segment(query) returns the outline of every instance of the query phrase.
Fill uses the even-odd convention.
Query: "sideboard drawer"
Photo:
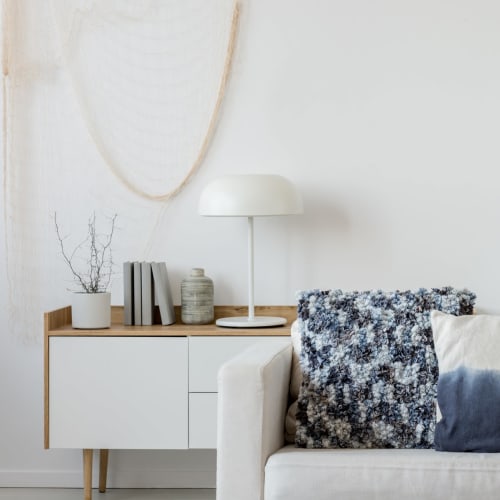
[[[245,337],[189,337],[189,392],[217,392],[217,377],[219,368],[227,361],[247,348],[257,343],[264,342],[278,342],[284,344],[290,343],[290,337],[277,336],[275,337],[270,336],[264,337],[257,336],[253,337],[249,336]]]
[[[189,448],[216,448],[217,436],[217,393],[189,393]]]

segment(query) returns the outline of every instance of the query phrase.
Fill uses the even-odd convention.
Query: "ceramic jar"
[[[188,324],[205,324],[212,323],[214,319],[214,304],[213,299],[214,293],[214,289],[212,280],[204,274],[204,269],[200,268],[193,268],[189,276],[182,280],[181,285],[181,318],[183,323]]]

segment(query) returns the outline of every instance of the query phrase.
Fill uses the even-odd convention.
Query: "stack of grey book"
[[[166,262],[128,262],[123,263],[124,312],[124,325],[153,325],[157,316],[162,325],[168,325],[175,322],[175,316],[171,290],[168,277]]]

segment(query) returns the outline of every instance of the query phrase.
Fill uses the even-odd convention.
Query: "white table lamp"
[[[260,316],[256,317],[254,311],[254,268],[253,245],[253,218],[257,216],[269,216],[299,214],[303,212],[302,199],[294,185],[284,177],[278,175],[254,174],[250,175],[228,175],[217,179],[209,183],[202,192],[199,203],[199,215],[208,216],[247,217],[248,221],[248,317],[237,317],[221,318],[216,321],[217,326],[244,328],[277,326],[286,324],[286,319],[280,317]]]

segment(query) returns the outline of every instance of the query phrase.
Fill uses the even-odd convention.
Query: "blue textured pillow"
[[[446,288],[387,292],[380,291],[346,292],[339,290],[313,290],[298,292],[298,316],[300,320],[302,349],[300,359],[303,378],[298,400],[296,443],[298,447],[321,448],[432,448],[434,443],[435,414],[438,371],[430,322],[430,311],[434,309],[456,315],[472,313],[475,296],[471,291]]]
[[[435,449],[443,451],[500,452],[500,317],[487,315],[455,317],[434,310],[431,314],[431,322],[439,368],[439,378],[437,388],[437,394],[440,413],[435,431]]]

